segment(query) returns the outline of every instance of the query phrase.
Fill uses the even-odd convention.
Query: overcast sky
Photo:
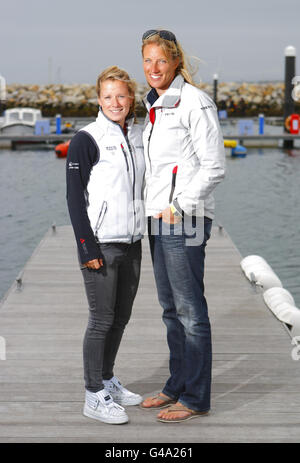
[[[198,80],[210,82],[214,73],[218,73],[220,81],[243,81],[282,80],[284,73],[284,50],[287,45],[294,45],[300,55],[300,0],[182,0],[178,1],[152,0],[148,2],[143,0],[1,0],[0,12],[1,24],[0,30],[1,50],[0,72],[8,83],[94,83],[98,74],[107,66],[114,64],[124,68],[141,83],[145,82],[142,70],[141,49],[141,35],[149,28],[162,27],[173,31],[189,56],[196,56],[198,60],[191,59],[193,65],[198,64]],[[296,74],[300,74],[300,68],[298,64]]]

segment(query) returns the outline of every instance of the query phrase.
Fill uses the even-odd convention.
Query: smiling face
[[[178,58],[174,59],[167,57],[162,47],[154,43],[150,43],[145,46],[143,50],[143,56],[144,64],[143,64],[145,76],[148,83],[151,87],[156,89],[158,95],[162,95],[169,87],[175,76],[175,71],[178,66],[179,62]]]
[[[131,107],[132,101],[132,97],[129,92],[128,86],[125,82],[118,80],[107,79],[101,83],[100,88],[100,94],[98,98],[98,102],[101,107],[104,114],[111,120],[120,124],[124,128],[126,118],[129,113]]]

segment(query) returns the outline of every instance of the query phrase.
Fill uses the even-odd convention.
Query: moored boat
[[[7,137],[0,142],[0,148],[8,148],[17,149],[17,147],[33,148],[37,143],[41,144],[42,143],[31,139],[28,142],[28,137],[35,137],[37,124],[43,124],[47,123],[49,131],[50,129],[49,121],[42,118],[41,110],[27,107],[23,108],[18,108],[7,109],[4,113],[0,127],[0,135]],[[11,141],[14,137],[18,137],[18,140]],[[21,139],[23,135],[25,139]]]
[[[33,135],[35,132],[35,126],[37,121],[42,119],[42,115],[40,109],[28,108],[15,108],[6,110],[4,114],[3,123],[0,128],[0,133],[3,135]]]

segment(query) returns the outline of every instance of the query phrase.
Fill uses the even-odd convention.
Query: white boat
[[[6,110],[4,114],[3,123],[0,127],[0,134],[5,135],[33,135],[35,132],[35,126],[37,121],[42,119],[42,115],[40,109],[28,108],[15,108]]]

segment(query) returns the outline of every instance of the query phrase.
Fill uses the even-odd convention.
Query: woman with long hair
[[[145,184],[145,207],[148,220],[150,246],[159,301],[163,309],[163,320],[167,329],[167,338],[170,354],[169,366],[170,376],[159,395],[146,398],[140,406],[144,409],[162,409],[158,415],[158,420],[167,423],[184,421],[208,413],[210,404],[212,349],[211,344],[211,330],[203,284],[205,252],[206,243],[210,236],[214,211],[213,190],[224,177],[225,167],[224,145],[215,104],[208,95],[196,87],[187,66],[185,54],[175,35],[171,31],[152,29],[143,34],[142,52],[145,77],[151,89],[144,101],[148,112],[143,137],[146,163]]]

